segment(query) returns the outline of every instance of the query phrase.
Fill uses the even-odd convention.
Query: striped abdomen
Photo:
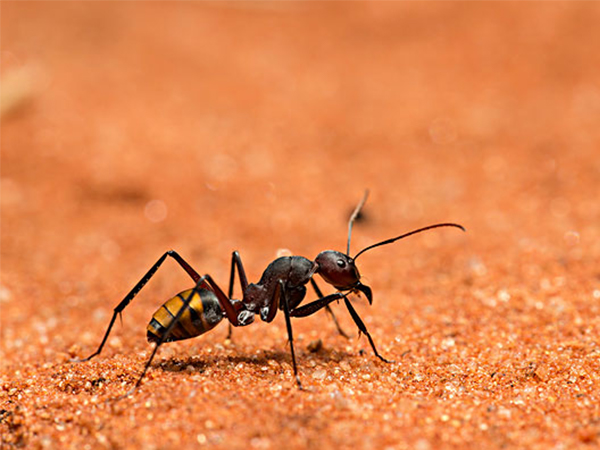
[[[172,329],[166,341],[167,342],[191,338],[202,334],[214,328],[223,318],[223,311],[214,292],[206,289],[199,289],[192,294],[192,299],[181,316],[178,322]],[[147,327],[147,338],[149,342],[158,342],[179,311],[183,306],[185,301],[193,291],[193,288],[180,293],[166,302],[156,311]]]

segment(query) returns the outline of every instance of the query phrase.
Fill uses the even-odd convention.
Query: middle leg
[[[293,335],[290,316],[290,311],[287,296],[285,290],[285,286],[283,280],[279,280],[279,286],[275,294],[277,296],[279,296],[279,300],[282,304],[284,313],[290,346],[294,375],[299,389],[302,389],[302,385],[298,375],[297,367],[294,348],[293,341]],[[275,304],[277,299],[275,299]]]

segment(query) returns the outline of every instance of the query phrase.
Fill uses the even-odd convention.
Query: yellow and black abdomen
[[[202,334],[214,328],[223,318],[223,311],[214,292],[210,290],[201,288],[195,291],[191,289],[180,293],[166,302],[156,311],[147,327],[147,338],[149,342],[159,342],[167,329],[191,294],[192,298],[176,325],[174,326],[165,342],[188,339]]]

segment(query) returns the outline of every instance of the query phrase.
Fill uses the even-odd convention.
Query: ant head
[[[329,250],[321,252],[316,258],[315,261],[318,267],[316,272],[328,283],[332,285],[339,291],[349,291],[358,290],[364,293],[371,304],[372,302],[372,294],[370,288],[360,283],[360,274],[353,259],[346,254],[336,251]]]
[[[356,259],[362,254],[374,248],[392,243],[404,238],[430,229],[442,227],[454,227],[465,231],[464,227],[458,224],[452,223],[439,223],[414,230],[396,237],[379,242],[364,248],[355,255],[354,258],[350,257],[350,246],[352,227],[354,222],[365,202],[368,196],[368,189],[349,219],[348,230],[347,250],[345,254],[337,251],[328,250],[320,253],[315,260],[318,267],[315,273],[319,273],[326,282],[332,285],[340,291],[360,291],[364,293],[371,305],[372,303],[372,291],[369,287],[360,283],[360,275],[355,263]]]

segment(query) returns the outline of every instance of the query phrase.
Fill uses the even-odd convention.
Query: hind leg
[[[99,346],[96,351],[86,358],[82,359],[75,359],[74,362],[80,362],[87,361],[100,354],[107,340],[116,319],[147,283],[155,274],[167,257],[173,258],[197,284],[201,279],[200,275],[176,252],[172,250],[169,250],[162,255],[151,267],[148,271],[125,297],[115,308],[113,314],[103,338]]]

